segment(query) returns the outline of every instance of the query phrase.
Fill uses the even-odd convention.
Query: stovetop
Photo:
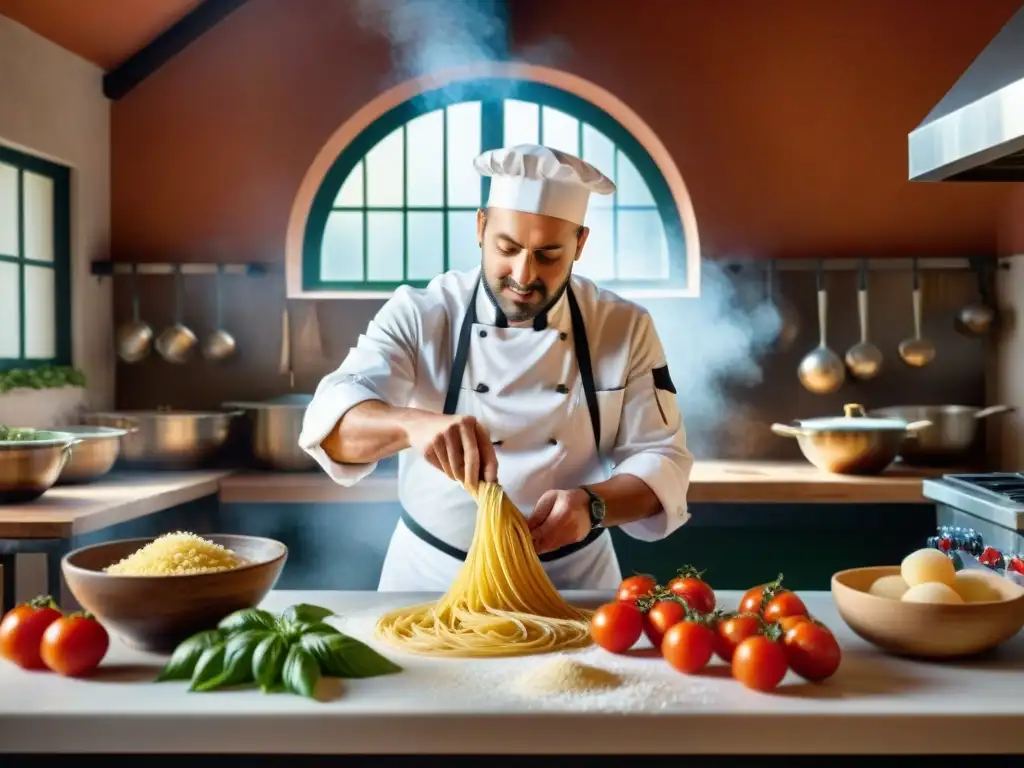
[[[1024,532],[1024,472],[993,472],[973,474],[948,474],[936,479],[926,479],[923,483],[923,496],[937,502],[974,515],[1015,531]]]

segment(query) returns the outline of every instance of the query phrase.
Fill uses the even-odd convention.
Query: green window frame
[[[8,301],[8,308],[0,307],[0,322],[9,323],[10,311],[9,297],[12,293],[17,297],[18,351],[14,355],[0,348],[0,371],[21,368],[35,368],[48,365],[70,366],[72,361],[71,338],[70,214],[70,168],[5,146],[0,146],[0,169],[9,179],[13,169],[15,180],[13,199],[15,233],[12,238],[9,228],[11,208],[9,190],[0,190],[0,202],[7,210],[0,210],[0,227],[8,230],[0,233],[0,302]],[[50,212],[51,222],[43,225],[53,230],[49,233],[52,258],[33,258],[27,252],[26,221],[30,214],[26,210],[26,183],[36,183],[40,179],[49,181],[52,195]],[[35,354],[28,347],[28,324],[32,315],[30,308],[44,302],[53,304],[53,327],[52,354],[43,355]],[[32,276],[47,277],[51,271],[53,296],[41,298],[31,293]],[[17,289],[11,290],[11,279],[17,282]],[[9,252],[8,243],[15,244],[14,252]]]
[[[449,205],[448,116],[451,107],[469,102],[480,102],[480,147],[485,150],[504,146],[506,100],[537,105],[538,122],[537,135],[542,137],[545,106],[577,120],[578,144],[582,150],[584,126],[589,126],[607,138],[614,148],[614,167],[600,169],[619,182],[619,157],[625,156],[649,191],[650,205],[620,205],[618,192],[611,201],[610,232],[592,232],[583,260],[593,248],[594,237],[611,237],[612,277],[594,278],[598,283],[617,291],[687,289],[687,250],[680,213],[667,183],[653,159],[629,131],[604,110],[574,94],[546,84],[502,78],[487,78],[427,91],[389,110],[365,129],[336,158],[315,195],[306,224],[302,254],[302,286],[306,291],[385,292],[404,284],[423,288],[430,278],[409,279],[409,214],[441,213],[441,272],[451,268],[453,242],[449,222],[452,213],[471,214],[485,204],[489,191],[489,179],[481,177],[479,199],[472,205]],[[442,153],[442,205],[436,207],[408,205],[409,145],[409,122],[439,110],[443,114],[441,147],[416,147],[424,152]],[[628,266],[618,260],[623,243],[619,231],[619,220],[633,212],[657,212],[663,232],[664,268],[658,278],[630,278]],[[323,251],[330,217],[335,213],[362,214],[362,280],[324,278]],[[381,141],[401,128],[402,144],[402,204],[390,206],[368,205],[367,156]],[[368,221],[375,212],[402,216],[402,280],[367,279],[373,258]],[[339,194],[357,166],[362,168],[361,178],[351,177],[362,186],[359,204],[338,205]],[[592,203],[590,216],[599,203]]]

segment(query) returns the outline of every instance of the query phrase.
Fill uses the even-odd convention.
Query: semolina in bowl
[[[234,611],[257,606],[273,588],[287,559],[287,546],[270,538],[223,534],[200,536],[188,533],[173,533],[158,537],[120,540],[91,545],[71,552],[62,559],[62,571],[70,591],[80,605],[97,617],[104,626],[131,648],[168,654],[182,641],[196,632],[215,627],[220,620]]]

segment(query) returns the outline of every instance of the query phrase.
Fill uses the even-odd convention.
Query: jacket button
[[[476,391],[479,393],[485,393],[489,391],[489,387],[483,383],[477,384]]]
[[[563,341],[567,340],[568,334],[564,331],[559,334],[559,338]]]
[[[488,334],[486,330],[480,330],[479,333],[479,337],[482,338],[486,338]]]
[[[557,439],[553,437],[548,439],[548,443],[551,445],[557,445],[558,443]]]
[[[569,390],[565,384],[560,384],[556,386],[556,391],[560,394],[568,394]]]
[[[492,446],[498,447],[502,446],[503,442],[503,440],[497,440],[492,442]]]

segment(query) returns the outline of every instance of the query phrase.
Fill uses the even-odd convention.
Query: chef
[[[476,215],[481,267],[440,274],[424,288],[398,287],[336,370],[322,379],[305,414],[299,443],[339,485],[350,486],[371,473],[379,460],[398,453],[398,494],[402,510],[384,561],[379,590],[446,592],[462,565],[473,536],[477,506],[465,488],[496,479],[529,522],[534,546],[553,584],[560,589],[612,589],[622,578],[608,529],[615,526],[639,541],[661,540],[688,520],[686,496],[693,462],[661,342],[646,310],[572,273],[590,233],[584,222],[591,194],[613,194],[616,186],[596,168],[576,157],[543,146],[522,145],[485,152],[475,160],[476,171],[490,179],[489,203]]]

